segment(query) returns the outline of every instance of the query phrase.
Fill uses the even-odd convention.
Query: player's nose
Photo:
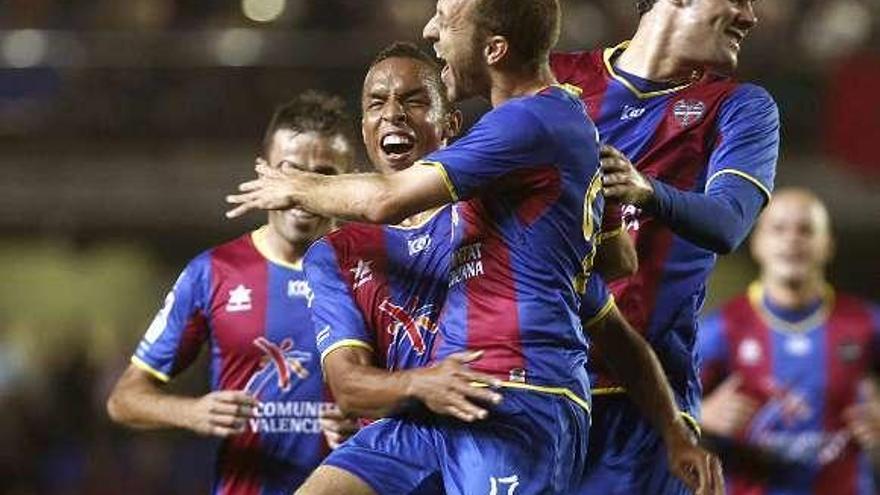
[[[406,121],[406,113],[403,105],[398,102],[395,98],[389,98],[388,100],[382,109],[382,119],[392,123],[400,123]]]
[[[736,23],[738,27],[746,30],[750,30],[756,26],[758,22],[758,19],[753,2],[748,1],[742,3],[737,12]]]
[[[426,24],[423,29],[422,35],[425,40],[431,43],[435,43],[439,38],[439,32],[437,26],[437,18],[436,13]]]

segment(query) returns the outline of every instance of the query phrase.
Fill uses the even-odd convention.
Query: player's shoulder
[[[340,260],[359,256],[362,252],[374,251],[382,246],[386,228],[385,226],[356,222],[349,222],[335,229],[314,243],[306,253],[305,263],[315,260],[319,256],[326,256],[331,255]]]
[[[834,310],[840,312],[865,313],[876,316],[880,316],[880,307],[871,301],[856,295],[843,292],[834,292]]]
[[[612,48],[597,48],[599,49],[567,52],[555,52],[550,55],[550,65],[555,75],[560,82],[570,82],[576,84],[603,72],[604,60],[604,55],[607,50],[612,50]]]
[[[753,313],[754,309],[752,299],[748,293],[742,293],[725,300],[712,312],[708,313],[704,319],[707,321],[711,319],[717,321],[719,324],[724,321],[736,320],[746,315]]]
[[[771,93],[764,87],[754,83],[740,81],[730,76],[715,74],[706,75],[702,83],[694,86],[695,91],[708,93],[722,100],[727,107],[748,106],[755,108],[769,108],[776,109],[777,105]]]

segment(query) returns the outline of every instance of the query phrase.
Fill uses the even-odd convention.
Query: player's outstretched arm
[[[396,223],[416,213],[452,202],[453,199],[441,173],[435,167],[417,164],[402,171],[386,175],[374,173],[330,176],[296,170],[283,171],[269,167],[264,163],[259,163],[256,168],[259,178],[239,185],[241,194],[227,196],[227,202],[236,205],[226,216],[232,219],[252,210],[278,210],[297,207],[319,215],[378,224],[391,224]]]
[[[331,352],[323,359],[324,372],[339,407],[345,414],[371,418],[380,418],[401,410],[415,400],[424,403],[432,412],[452,416],[463,421],[470,422],[485,418],[489,412],[479,404],[497,404],[501,399],[501,395],[487,387],[474,386],[475,383],[491,387],[500,385],[500,381],[494,377],[471,371],[466,364],[479,359],[481,353],[462,353],[451,356],[431,367],[392,372],[375,367],[372,363],[371,353],[366,349],[355,347],[342,347]]]
[[[201,397],[183,397],[170,394],[162,388],[163,384],[145,371],[131,364],[117,382],[107,401],[107,410],[111,419],[119,424],[138,429],[159,429],[176,428],[187,429],[202,435],[226,437],[243,432],[248,418],[252,417],[256,401],[244,392],[236,391],[219,391],[210,393]]]
[[[649,420],[661,433],[667,448],[670,468],[696,495],[724,494],[720,462],[715,456],[698,446],[694,434],[682,419],[678,411],[672,392],[661,365],[648,343],[628,324],[615,306],[606,315],[587,329],[596,347],[605,358],[609,369],[626,388],[629,396]]]

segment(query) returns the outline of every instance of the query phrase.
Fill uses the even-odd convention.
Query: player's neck
[[[280,260],[288,264],[295,265],[300,263],[311,243],[307,241],[292,243],[286,240],[271,227],[264,229],[263,240],[264,249],[268,250],[268,254],[270,258]]]
[[[621,70],[647,80],[658,82],[680,83],[689,81],[699,77],[703,69],[688,63],[680,57],[676,56],[676,49],[675,30],[662,24],[662,20],[650,20],[644,19],[640,25],[637,31],[622,53],[613,64]]]
[[[519,73],[498,70],[492,71],[490,93],[489,98],[493,108],[497,107],[511,99],[535,94],[548,86],[558,83],[548,64],[544,64],[537,72]]]
[[[781,281],[773,281],[765,278],[762,282],[766,296],[772,304],[781,308],[795,310],[804,308],[814,303],[825,295],[826,287],[826,282],[821,276],[817,276],[795,283],[788,283]]]

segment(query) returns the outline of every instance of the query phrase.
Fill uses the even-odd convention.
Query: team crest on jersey
[[[366,261],[362,259],[358,259],[356,267],[349,269],[349,271],[353,273],[353,289],[357,289],[371,280],[373,276],[372,267],[373,261]]]
[[[852,363],[858,361],[862,355],[862,348],[860,344],[856,342],[845,342],[838,345],[837,352],[840,360],[846,363]]]
[[[634,205],[624,205],[622,211],[622,219],[624,227],[628,231],[638,231],[640,228],[640,222],[639,218],[641,214],[642,210]]]
[[[433,334],[437,332],[437,325],[432,316],[434,305],[430,304],[419,306],[417,299],[408,308],[395,304],[387,297],[379,306],[379,311],[389,316],[393,320],[385,330],[395,338],[401,333],[409,340],[417,355],[423,356],[427,349],[424,334]]]
[[[251,289],[247,288],[244,284],[239,284],[237,287],[229,291],[229,298],[226,307],[226,312],[239,312],[248,311],[252,309]]]
[[[291,338],[284,339],[280,344],[276,344],[263,337],[254,338],[253,344],[263,352],[259,368],[250,379],[244,389],[252,394],[257,395],[267,387],[275,384],[281,391],[286,392],[290,390],[294,377],[305,380],[310,375],[306,365],[312,358],[311,353],[294,349],[294,344]]]
[[[682,99],[676,102],[673,107],[673,114],[677,123],[683,128],[686,128],[700,121],[703,117],[706,110],[706,106],[702,101]]]
[[[743,364],[750,365],[756,364],[761,360],[763,353],[761,346],[756,340],[749,338],[744,340],[739,344],[738,351],[738,358]]]

